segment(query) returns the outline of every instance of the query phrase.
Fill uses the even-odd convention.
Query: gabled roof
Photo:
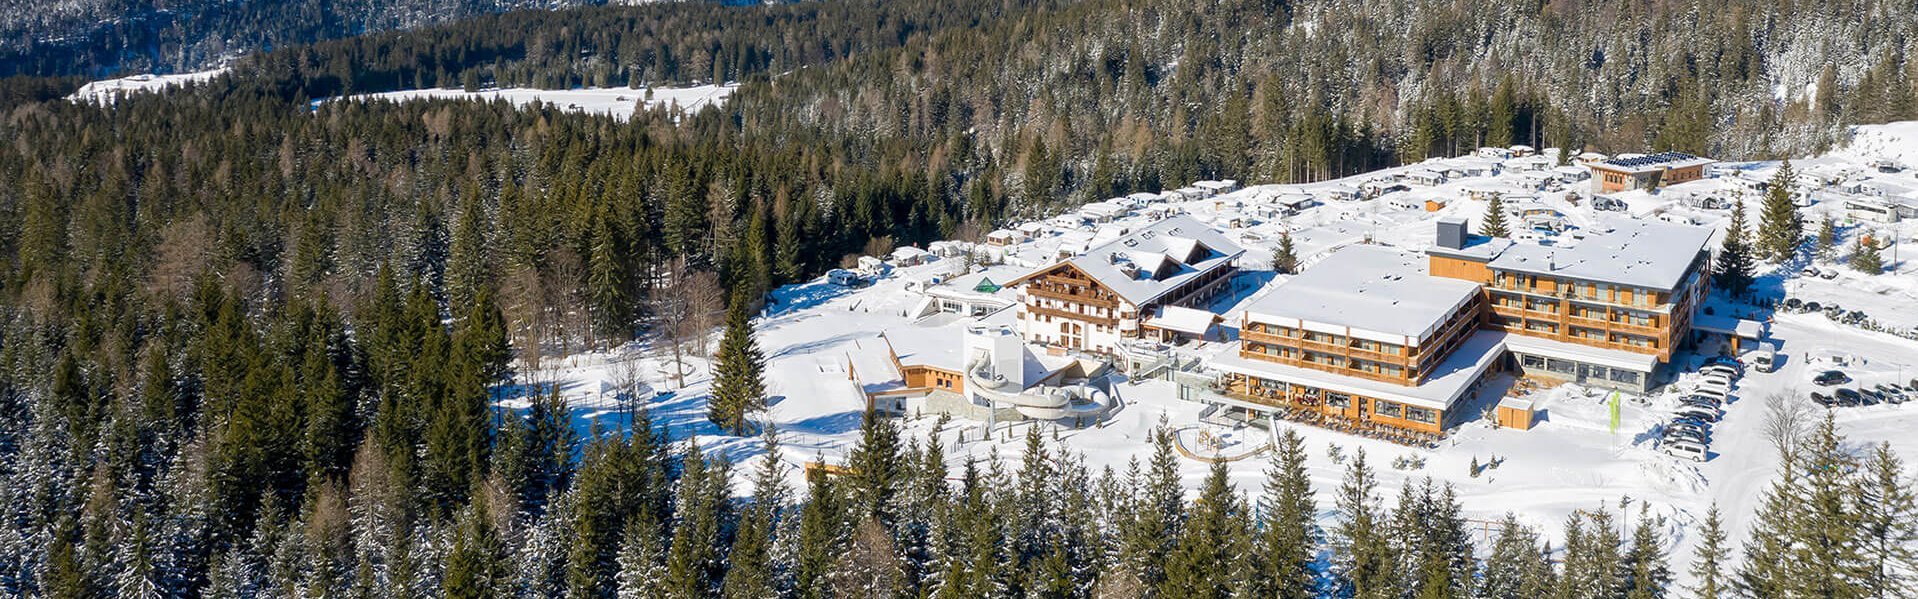
[[[1246,250],[1216,229],[1187,215],[1180,214],[1146,225],[1121,236],[1088,248],[1084,253],[1007,283],[1008,286],[1020,284],[1032,276],[1053,270],[1062,265],[1071,265],[1136,307],[1146,305],[1191,279],[1229,265]]]

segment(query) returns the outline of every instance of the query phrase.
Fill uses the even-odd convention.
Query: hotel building
[[[1445,219],[1438,224],[1438,244],[1424,253],[1370,245],[1345,246],[1249,305],[1240,323],[1240,340],[1210,361],[1219,376],[1214,390],[1224,403],[1249,410],[1300,412],[1353,427],[1437,434],[1458,421],[1462,402],[1474,396],[1486,373],[1510,367],[1530,376],[1638,392],[1655,387],[1677,344],[1686,339],[1693,312],[1705,297],[1710,229],[1628,219],[1605,220],[1564,245],[1545,246],[1469,235],[1463,219]]]
[[[1236,269],[1232,264],[1245,250],[1212,227],[1182,214],[1146,225],[1066,259],[1005,283],[1018,291],[1017,330],[1026,341],[1058,348],[1102,354],[1116,354],[1124,340],[1140,338],[1146,330],[1184,326],[1177,314],[1161,315],[1165,308],[1203,308],[1225,290]],[[1175,316],[1159,324],[1161,316]]]

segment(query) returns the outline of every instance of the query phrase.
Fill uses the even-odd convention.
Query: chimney
[[[1465,244],[1467,233],[1467,222],[1464,218],[1449,217],[1437,220],[1437,245],[1441,248],[1456,250],[1461,250]]]

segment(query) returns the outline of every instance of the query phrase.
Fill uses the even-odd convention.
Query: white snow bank
[[[400,102],[417,99],[461,99],[486,101],[505,100],[517,106],[524,106],[536,101],[554,105],[566,110],[629,119],[642,102],[648,109],[675,106],[693,113],[707,106],[721,106],[737,88],[735,84],[674,88],[586,88],[563,90],[548,90],[524,88],[489,89],[470,92],[460,89],[433,89],[409,90],[349,96],[352,100],[374,100]]]

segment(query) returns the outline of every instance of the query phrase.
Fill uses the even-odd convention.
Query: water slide
[[[981,361],[968,370],[967,388],[979,397],[986,399],[994,406],[1011,406],[1027,418],[1051,420],[1079,417],[1095,417],[1103,414],[1112,406],[1113,400],[1106,391],[1088,384],[1079,384],[1061,387],[1041,386],[1023,389],[992,370],[989,363]]]

